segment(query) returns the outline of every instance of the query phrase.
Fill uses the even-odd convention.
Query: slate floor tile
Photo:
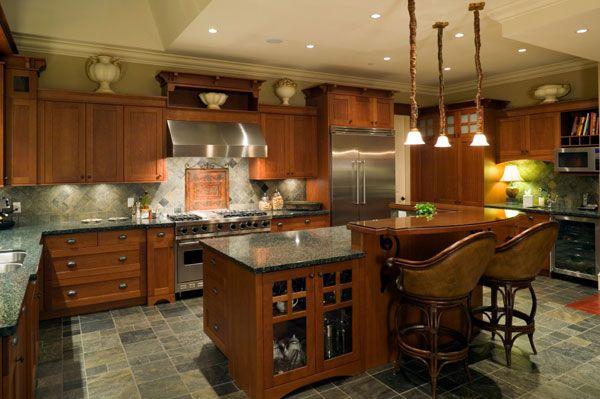
[[[174,375],[147,382],[138,384],[138,388],[141,395],[142,399],[170,399],[175,398],[189,394],[187,389],[178,375]]]

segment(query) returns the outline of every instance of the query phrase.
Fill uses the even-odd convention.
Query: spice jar
[[[267,211],[272,210],[272,204],[268,196],[265,194],[261,199],[259,202],[259,210],[263,211]]]
[[[280,193],[276,190],[272,198],[272,209],[274,210],[278,210],[283,209],[284,203],[283,197],[282,197]]]

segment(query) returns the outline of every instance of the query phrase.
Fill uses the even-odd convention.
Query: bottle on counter
[[[260,199],[259,204],[259,210],[264,211],[269,211],[273,209],[272,206],[272,204],[268,196],[266,194]]]
[[[278,210],[283,209],[284,205],[284,201],[282,195],[278,192],[280,191],[276,190],[272,198],[272,209],[274,210]]]

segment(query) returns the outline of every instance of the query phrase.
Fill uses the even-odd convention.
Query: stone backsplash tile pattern
[[[599,198],[599,183],[598,176],[587,176],[568,173],[554,173],[554,164],[540,161],[528,160],[521,160],[507,163],[516,165],[524,182],[513,183],[519,189],[518,200],[522,202],[522,197],[525,191],[530,189],[535,199],[538,195],[540,187],[553,195],[557,194],[559,205],[569,208],[581,206],[583,193],[588,193],[588,203],[597,203]]]
[[[226,165],[229,169],[230,209],[244,209],[257,208],[259,199],[265,191],[270,196],[278,189],[285,200],[305,200],[306,190],[305,181],[295,179],[272,181],[250,181],[248,175],[248,158],[229,159],[189,158],[167,158],[168,181],[162,183],[132,184],[57,185],[53,186],[11,187],[0,188],[0,196],[8,196],[14,201],[21,202],[22,213],[16,217],[19,224],[41,223],[45,220],[77,220],[95,217],[105,219],[112,216],[127,216],[129,212],[127,205],[127,197],[139,197],[147,190],[151,198],[152,207],[164,215],[178,211],[185,211],[185,167],[200,167],[208,162],[220,166]]]

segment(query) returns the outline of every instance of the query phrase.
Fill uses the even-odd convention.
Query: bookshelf
[[[565,110],[561,112],[561,126],[560,143],[561,147],[571,147],[596,146],[600,145],[598,130],[598,108],[597,104],[585,109]]]

